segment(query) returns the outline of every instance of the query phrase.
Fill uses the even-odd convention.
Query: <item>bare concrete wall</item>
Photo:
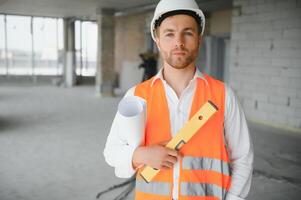
[[[230,81],[239,96],[248,117],[253,119],[275,124],[298,128],[301,128],[301,0],[255,0],[234,0],[234,6],[232,18],[232,25],[230,63]]]
[[[127,61],[135,61],[139,60],[138,54],[144,50],[144,36],[143,32],[145,24],[145,22],[143,14],[139,15],[135,15],[119,17],[116,18],[116,41],[115,45],[116,53],[115,57],[116,63],[116,70],[119,71],[122,65],[122,62],[126,60]]]
[[[147,27],[147,20],[152,13],[151,11],[146,13],[137,14],[133,15],[116,17],[116,21],[115,52],[115,69],[118,74],[119,72],[120,80],[121,84],[123,84],[123,90],[125,90],[132,85],[140,81],[142,77],[142,69],[138,71],[138,66],[141,61],[139,55],[141,53],[145,52],[147,47],[145,42],[147,41],[146,36],[149,31]]]
[[[232,10],[223,10],[221,11],[211,12],[209,19],[210,26],[208,27],[209,29],[209,34],[212,35],[217,35],[221,34],[230,33],[231,31],[231,26]]]

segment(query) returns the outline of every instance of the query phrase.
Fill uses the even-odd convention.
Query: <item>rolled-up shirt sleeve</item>
[[[136,171],[133,167],[132,162],[132,158],[134,151],[137,147],[138,146],[134,146],[130,145],[124,140],[119,136],[123,133],[120,131],[127,131],[125,130],[119,130],[118,118],[116,114],[114,119],[106,142],[105,147],[103,152],[105,160],[109,165],[115,168],[115,175],[120,178],[128,178],[135,174],[137,172]],[[130,96],[134,95],[134,89],[136,88],[131,88],[126,94],[125,96]]]
[[[232,177],[231,186],[227,195],[226,200],[242,200],[246,198],[249,192],[251,184],[253,168],[253,146],[246,120],[245,115],[241,106],[237,98],[234,93],[230,87],[226,86],[226,102],[224,128],[225,126],[225,138],[229,155],[230,157],[231,175]]]

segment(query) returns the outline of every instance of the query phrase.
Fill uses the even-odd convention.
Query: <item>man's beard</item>
[[[164,53],[166,57],[166,62],[172,67],[176,69],[184,69],[189,66],[189,65],[195,61],[197,53],[197,51],[194,51],[190,52],[185,48],[178,48],[173,50],[169,53],[164,52]],[[174,50],[175,51],[181,51],[185,52],[185,55],[181,56],[173,55]]]

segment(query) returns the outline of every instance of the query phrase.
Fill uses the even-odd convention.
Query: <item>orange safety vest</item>
[[[207,75],[203,75],[207,81],[197,78],[197,83],[190,113],[190,119],[206,101],[211,100],[218,108],[218,112],[212,116],[200,130],[179,151],[184,156],[180,161],[179,186],[178,190],[179,194],[178,200],[224,200],[231,184],[230,163],[224,139],[224,115],[225,93],[224,84]],[[135,95],[144,98],[147,103],[147,117],[145,135],[145,145],[147,146],[171,140],[172,138],[170,127],[169,111],[163,84],[161,79],[158,79],[151,85],[153,78],[136,86]],[[173,169],[168,170],[161,170],[150,183],[145,182],[138,172],[136,179],[135,200],[172,200],[173,178]]]

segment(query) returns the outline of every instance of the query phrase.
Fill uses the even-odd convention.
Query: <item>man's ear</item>
[[[201,45],[203,41],[203,38],[201,34],[200,33],[199,37],[198,41],[199,39],[199,45]]]
[[[157,27],[154,32],[154,39],[158,49],[160,52],[160,46],[159,33],[160,29],[159,31],[159,27]]]
[[[155,35],[155,42],[159,51],[160,51],[160,43],[159,39],[157,35]]]

